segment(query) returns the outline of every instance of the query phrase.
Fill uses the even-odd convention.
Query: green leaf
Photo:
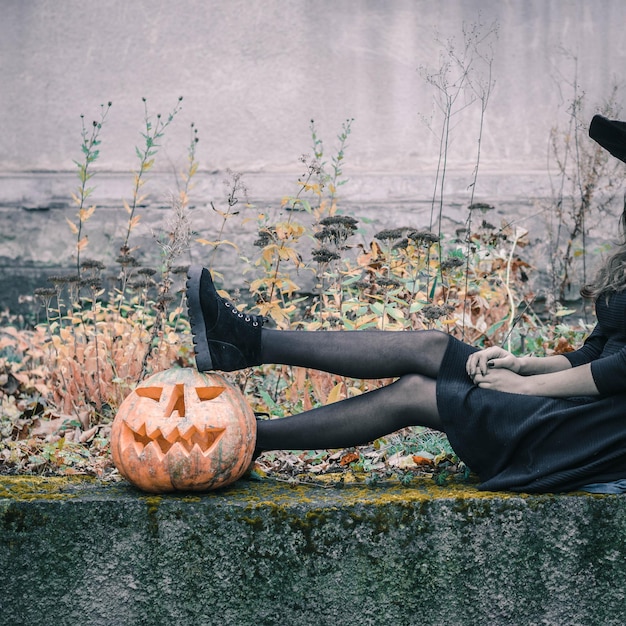
[[[343,280],[341,284],[344,286],[347,286],[353,284],[357,282],[361,279],[361,275],[355,275],[347,278]]]
[[[375,302],[369,305],[372,312],[379,316],[382,316],[384,312],[384,308],[385,308],[382,302]]]
[[[405,317],[402,311],[403,310],[398,309],[394,307],[388,307],[386,311],[388,315],[398,321],[404,321]]]
[[[434,297],[437,286],[438,280],[438,276],[435,276],[435,277],[433,281],[432,287],[430,291],[429,298],[432,300]]]
[[[487,336],[490,336],[494,334],[500,327],[508,321],[505,318],[494,323],[486,332]]]
[[[371,322],[369,322],[360,326],[359,325],[359,329],[364,330],[371,328],[376,328],[378,327],[378,323],[373,321]]]
[[[276,415],[280,417],[284,417],[284,411],[281,407],[277,405],[273,399],[265,389],[259,389],[259,393],[262,398],[266,404],[271,413]]]

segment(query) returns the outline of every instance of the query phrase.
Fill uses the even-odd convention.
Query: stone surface
[[[102,486],[88,480],[3,478],[0,483],[0,623],[8,626],[50,624],[178,624],[399,624],[404,625],[481,624],[620,625],[626,623],[626,499],[616,496],[593,496],[585,494],[530,496],[479,492],[466,484],[440,488],[429,480],[411,486],[322,488],[243,480],[224,490],[202,495],[147,496],[124,485]]]

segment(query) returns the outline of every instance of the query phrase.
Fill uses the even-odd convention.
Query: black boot
[[[187,289],[187,302],[196,355],[196,364],[199,371],[217,370],[230,371],[261,364],[261,330],[264,319],[260,316],[241,313],[230,303],[219,296],[213,283],[209,270],[200,266],[191,266],[188,272]]]

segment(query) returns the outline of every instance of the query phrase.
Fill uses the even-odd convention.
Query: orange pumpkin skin
[[[253,412],[241,393],[220,375],[213,373],[202,373],[190,368],[173,368],[158,373],[141,382],[121,404],[112,425],[111,450],[113,460],[120,474],[140,489],[154,493],[161,493],[179,490],[206,491],[224,486],[240,478],[251,463],[256,440],[256,420]]]

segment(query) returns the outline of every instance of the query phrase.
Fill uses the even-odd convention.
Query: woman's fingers
[[[522,394],[526,394],[531,393],[525,385],[527,378],[507,369],[499,368],[491,368],[487,374],[477,373],[473,380],[476,385],[482,389],[486,389],[511,393]]]
[[[466,369],[469,376],[471,377],[475,376],[478,371],[485,373],[487,368],[487,364],[489,356],[486,350],[474,353],[468,358],[467,365]]]
[[[466,363],[466,370],[469,376],[473,377],[479,372],[485,375],[490,367],[507,367],[507,363],[506,359],[510,354],[497,346],[493,346],[471,354]]]

